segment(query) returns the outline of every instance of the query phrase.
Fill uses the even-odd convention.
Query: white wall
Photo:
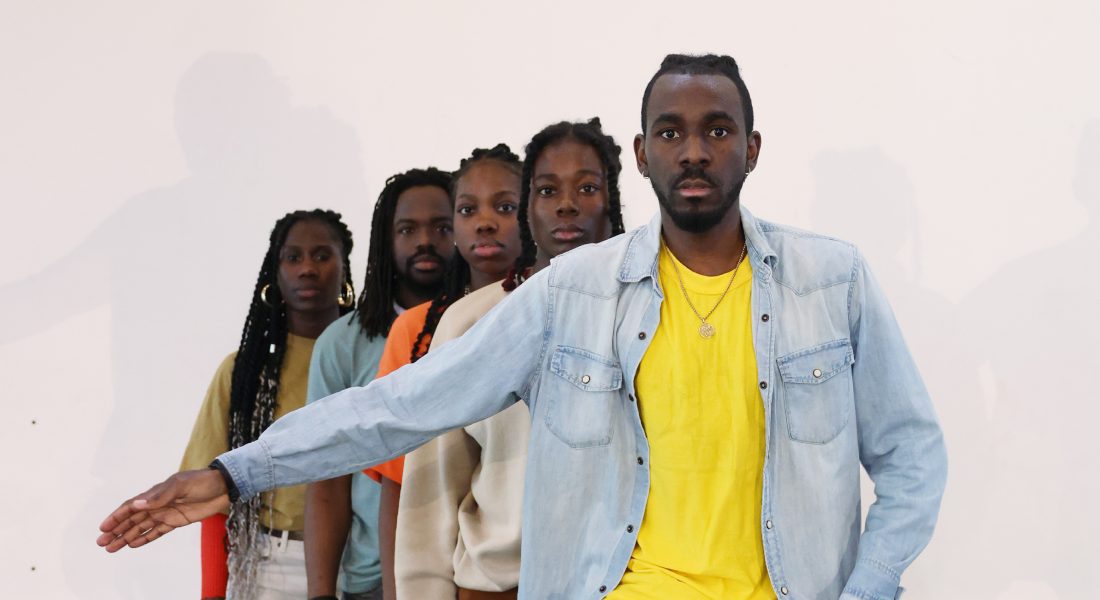
[[[224,354],[234,349],[270,224],[287,209],[326,206],[344,212],[357,236],[355,271],[362,277],[371,206],[386,176],[415,165],[451,167],[472,148],[505,140],[517,148],[548,122],[598,115],[626,149],[637,131],[641,91],[665,52],[714,51],[737,57],[754,98],[764,154],[742,197],[760,216],[849,238],[862,246],[890,295],[935,399],[950,444],[950,482],[936,539],[904,577],[912,598],[1069,599],[1100,590],[1097,452],[1090,434],[1100,416],[1096,392],[1100,197],[1100,9],[1095,2],[744,3],[725,1],[683,3],[493,2],[424,4],[363,2],[5,2],[0,8],[0,389],[3,398],[0,593],[4,598],[196,598],[198,528],[179,532],[142,551],[108,556],[94,545],[97,523],[110,509],[175,468],[209,377]],[[644,181],[630,167],[622,180],[629,227],[643,222],[657,207]]]

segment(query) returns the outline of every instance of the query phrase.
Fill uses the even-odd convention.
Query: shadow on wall
[[[980,481],[988,489],[989,505],[971,517],[969,528],[984,542],[984,553],[969,557],[983,567],[978,576],[999,572],[998,600],[1033,598],[1077,598],[1093,594],[1100,588],[1100,544],[1095,540],[1100,529],[1100,513],[1096,506],[1100,493],[1100,471],[1094,433],[1100,417],[1100,396],[1094,378],[1100,371],[1097,265],[1100,243],[1100,119],[1086,124],[1078,149],[1073,189],[1089,216],[1083,230],[1064,243],[1007,263],[968,297],[962,309],[974,363],[989,371],[993,392],[988,414],[993,428],[992,457]],[[1042,212],[1043,198],[1033,198],[1029,208]],[[1079,223],[1063,224],[1068,232],[1080,229]]]
[[[944,296],[920,284],[921,264],[926,242],[920,234],[913,183],[903,166],[875,148],[827,151],[816,156],[812,164],[817,196],[811,208],[814,230],[853,242],[859,247],[885,291],[940,418],[950,456],[947,488],[934,540],[902,582],[925,598],[976,598],[989,593],[989,578],[974,578],[971,566],[957,558],[989,551],[984,542],[973,535],[973,519],[987,503],[985,473],[989,444],[989,425],[985,417],[977,370],[969,363],[958,308]]]
[[[175,97],[175,126],[190,172],[182,181],[132,197],[69,255],[24,280],[2,286],[0,313],[26,316],[0,331],[0,345],[32,335],[72,316],[105,304],[110,305],[114,406],[101,443],[96,450],[92,474],[100,480],[103,492],[90,497],[120,498],[148,486],[148,473],[166,473],[177,467],[186,439],[164,438],[164,423],[174,423],[173,432],[190,427],[217,364],[236,344],[272,223],[285,212],[295,209],[352,207],[366,204],[359,142],[353,130],[323,109],[292,106],[290,88],[274,74],[265,59],[254,55],[218,53],[202,56],[182,75]],[[66,533],[65,562],[71,588],[90,598],[153,598],[182,579],[174,565],[143,561],[140,581],[120,581],[108,574],[92,582],[74,575],[107,508],[97,503],[83,507]],[[65,382],[61,372],[58,383],[79,390],[79,382]]]

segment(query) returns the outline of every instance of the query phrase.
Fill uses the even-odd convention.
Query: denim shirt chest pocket
[[[777,363],[783,383],[784,403],[789,437],[795,441],[814,444],[824,444],[834,439],[846,426],[851,416],[853,397],[852,366],[854,362],[854,355],[849,339],[840,339],[796,351],[778,358]]]
[[[572,448],[589,448],[609,445],[611,441],[612,421],[612,411],[618,402],[623,379],[621,367],[616,361],[582,349],[568,346],[558,346],[553,353],[549,367],[554,376],[545,382],[540,394],[547,398],[548,407],[545,419],[547,427],[556,437]]]

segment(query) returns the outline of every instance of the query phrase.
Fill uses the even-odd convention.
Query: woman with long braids
[[[506,144],[499,144],[489,149],[475,149],[469,158],[463,159],[451,182],[451,199],[454,210],[454,234],[455,252],[441,292],[433,300],[409,309],[397,317],[390,330],[376,376],[382,377],[417,359],[426,352],[435,329],[447,307],[466,294],[498,282],[507,275],[522,252],[516,216],[521,200],[521,162]],[[404,460],[399,458],[363,471],[382,485],[379,512],[379,540],[384,596],[387,600],[395,598],[393,572],[394,540]]]
[[[255,440],[273,421],[305,404],[308,372],[314,341],[325,328],[354,305],[355,295],[350,276],[349,257],[353,246],[352,235],[337,212],[319,210],[290,212],[275,223],[256,283],[238,350],[224,359],[216,372],[199,413],[181,465],[182,470],[205,468],[217,455]],[[305,485],[259,495],[249,502],[232,506],[228,515],[218,515],[202,521],[202,598],[223,598],[229,593],[234,600],[300,599],[306,597],[306,576],[302,543]]]
[[[526,403],[517,401],[512,407],[484,421],[442,435],[407,455],[398,516],[396,563],[397,599],[456,598],[460,600],[515,599],[519,577],[521,506],[530,416]],[[619,194],[620,148],[611,137],[603,133],[598,117],[583,123],[561,122],[544,128],[526,145],[518,219],[523,252],[501,285],[490,286],[466,296],[447,309],[434,333],[432,348],[461,335],[534,271],[547,266],[551,258],[584,244],[600,242],[624,231]]]

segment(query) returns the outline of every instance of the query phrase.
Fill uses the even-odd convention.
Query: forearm
[[[379,509],[379,539],[380,559],[382,574],[384,600],[396,600],[396,584],[394,568],[396,533],[401,485],[383,476],[381,484],[382,488]]]
[[[310,597],[330,595],[335,595],[340,565],[352,518],[351,499],[351,476],[348,475],[308,484],[306,494],[305,519],[305,552],[308,593]]]

